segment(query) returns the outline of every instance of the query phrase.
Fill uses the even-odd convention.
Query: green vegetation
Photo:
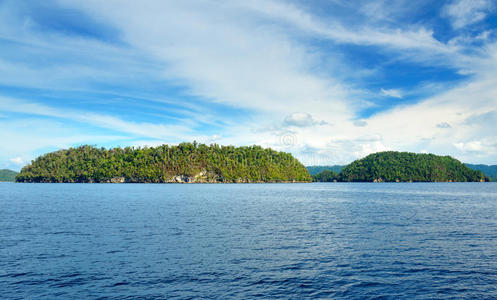
[[[324,170],[319,173],[312,175],[312,181],[315,182],[337,182],[339,179],[339,177],[337,173],[331,170]]]
[[[315,175],[323,171],[328,170],[332,171],[336,173],[340,173],[341,171],[345,166],[341,165],[335,165],[331,166],[307,166],[307,168],[309,172],[311,175]]]
[[[489,181],[489,177],[497,179],[497,166],[475,165],[465,165],[449,156],[438,156],[431,154],[419,154],[404,152],[382,152],[369,155],[346,166],[311,166],[306,168],[290,154],[262,148],[258,146],[242,147],[197,144],[197,142],[172,146],[164,145],[156,147],[135,148],[131,147],[109,149],[86,146],[57,151],[43,155],[21,170],[19,174],[9,170],[0,170],[0,181],[34,182],[145,182],[152,183],[175,182],[306,182],[310,181],[321,182],[404,182],[408,181],[421,182],[451,182]]]
[[[30,164],[22,169],[16,180],[20,182],[130,182],[134,183],[195,182],[309,182],[311,178],[306,168],[290,154],[262,148],[258,146],[241,147],[197,144],[198,143],[183,143],[177,146],[164,145],[155,147],[136,148],[132,147],[107,149],[90,146],[83,146],[49,153],[39,157]]]
[[[16,176],[18,173],[14,171],[6,169],[2,169],[1,171],[0,169],[0,182],[11,182],[15,181]]]
[[[497,182],[497,165],[493,165],[473,164],[466,164],[469,168],[473,170],[477,170],[482,172],[489,177],[491,181]]]
[[[343,169],[339,175],[340,181],[353,182],[394,182],[399,181],[404,182],[408,181],[421,182],[465,182],[486,181],[490,180],[480,171],[472,170],[457,160],[449,156],[439,156],[431,154],[419,154],[404,152],[398,152],[391,151],[372,154],[362,159],[353,162]]]

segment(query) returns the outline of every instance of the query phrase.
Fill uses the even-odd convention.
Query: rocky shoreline
[[[24,183],[112,183],[116,184],[135,183],[150,183],[165,184],[163,183],[173,184],[178,183],[183,184],[206,183],[214,184],[217,183],[290,183],[309,182],[307,181],[282,181],[278,180],[266,181],[255,181],[245,178],[238,178],[235,180],[226,180],[220,176],[206,171],[203,171],[193,176],[181,175],[175,175],[161,181],[149,181],[137,180],[133,178],[128,178],[121,176],[111,178],[99,181],[88,180],[76,181],[59,181],[43,179],[38,181],[36,180],[31,180],[17,181]]]

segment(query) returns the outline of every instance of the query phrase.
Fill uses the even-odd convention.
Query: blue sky
[[[0,123],[1,129],[0,167],[18,170],[37,156],[48,151],[85,144],[108,147],[174,144],[184,141],[240,145],[257,144],[292,153],[308,165],[343,164],[377,151],[392,150],[435,153],[453,156],[465,162],[497,164],[497,3],[489,0],[417,1],[342,1],[335,0],[293,1],[262,0],[246,1],[20,1],[2,0],[0,4]]]

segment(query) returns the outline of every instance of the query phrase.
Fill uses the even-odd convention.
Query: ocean
[[[2,299],[185,299],[193,298],[222,299],[280,298],[285,299],[323,298],[344,299],[398,299],[497,298],[497,183],[324,183],[268,184],[32,184],[0,183],[0,294]]]

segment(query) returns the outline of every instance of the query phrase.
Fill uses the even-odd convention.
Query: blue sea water
[[[204,298],[223,299],[275,298],[296,299],[308,298],[397,299],[497,298],[497,183],[405,183],[221,184],[25,184],[1,183],[0,188],[0,294],[2,299],[134,299]]]

